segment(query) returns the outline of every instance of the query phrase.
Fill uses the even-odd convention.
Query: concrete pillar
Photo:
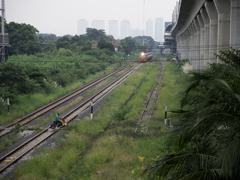
[[[210,20],[207,13],[205,8],[202,8],[200,12],[204,23],[204,61],[203,65],[204,69],[208,68],[208,63],[210,63],[209,58],[209,45],[210,39],[209,41],[210,27],[209,29]]]
[[[196,45],[197,35],[197,31],[195,27],[194,23],[192,23],[191,26],[193,33],[193,47],[192,54],[193,52],[192,57],[192,63],[193,61],[192,65],[194,70],[196,69],[196,51],[197,53]]]
[[[182,52],[181,42],[181,38],[179,35],[177,38],[177,48],[178,60],[179,60],[183,59],[181,58],[182,54],[181,52]]]
[[[215,5],[218,13],[218,45],[217,52],[221,51],[228,50],[230,46],[230,0],[214,0]],[[219,59],[218,59],[218,63],[222,63]]]
[[[230,44],[233,48],[240,49],[240,1],[238,0],[231,0],[230,21]]]
[[[185,59],[186,57],[186,44],[185,46],[186,40],[185,33],[183,33],[182,36],[182,50],[183,52],[182,59]]]
[[[195,44],[196,48],[196,69],[197,71],[200,70],[200,26],[197,20],[197,18],[195,18],[193,22],[194,22],[194,25],[197,32],[196,33],[196,40]]]
[[[209,57],[210,63],[217,63],[217,59],[215,54],[217,54],[217,50],[218,40],[217,41],[218,35],[218,14],[214,4],[212,1],[206,1],[205,4],[206,9],[208,16],[210,20],[210,30],[209,41],[210,39],[209,46]]]
[[[185,42],[186,46],[186,59],[190,60],[189,59],[189,53],[190,55],[189,50],[189,46],[190,40],[189,31],[187,28],[186,33],[186,44]]]
[[[200,28],[200,61],[199,59],[200,65],[200,70],[201,70],[205,69],[204,64],[205,59],[204,58],[204,34],[205,36],[204,29],[205,31],[204,27],[204,24],[201,14],[199,14],[198,13],[197,18]]]
[[[194,34],[192,30],[191,25],[188,27],[189,33],[189,37],[190,35],[189,40],[189,60],[192,65],[193,48],[193,38]]]

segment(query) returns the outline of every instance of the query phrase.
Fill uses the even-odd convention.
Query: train
[[[153,57],[153,53],[151,52],[146,53],[142,52],[140,55],[139,60],[141,62],[146,62],[152,59]]]

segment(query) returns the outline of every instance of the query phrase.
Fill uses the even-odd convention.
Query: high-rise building
[[[139,29],[136,29],[135,32],[135,36],[143,36],[143,30]]]
[[[143,36],[143,30],[139,29],[134,29],[136,30],[132,29],[131,30],[130,32],[132,33],[130,33],[131,37]]]
[[[130,22],[128,20],[125,20],[121,21],[121,39],[125,39],[123,38],[130,36]]]
[[[146,23],[146,36],[149,36],[153,38],[153,21],[150,19],[148,19]]]
[[[162,42],[163,40],[163,18],[156,18],[155,21],[155,40],[158,41]]]
[[[99,30],[102,29],[100,30],[105,30],[105,21],[103,20],[93,20],[92,23],[92,28],[94,28]]]
[[[130,36],[134,38],[135,36],[136,38],[136,31],[134,29],[130,29]]]
[[[80,19],[82,20],[78,20],[77,29],[77,34],[79,35],[86,34],[86,30],[88,26],[88,21],[84,20],[86,19]]]
[[[118,39],[119,35],[118,37],[118,21],[116,20],[109,20],[108,24],[109,30],[108,34],[111,35],[116,39]]]

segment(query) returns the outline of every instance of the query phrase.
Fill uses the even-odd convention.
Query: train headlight
[[[142,51],[141,55],[143,56],[144,54]]]

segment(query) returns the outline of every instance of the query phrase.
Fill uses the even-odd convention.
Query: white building
[[[93,20],[92,23],[92,28],[94,28],[99,30],[102,29],[100,30],[105,30],[105,21],[103,20]]]
[[[84,20],[86,19],[80,19],[82,20],[78,20],[77,27],[77,34],[79,35],[86,34],[86,30],[88,27],[88,21]]]
[[[149,36],[153,38],[153,21],[150,19],[149,18],[146,22],[146,36]]]
[[[122,21],[121,22],[121,39],[125,39],[123,38],[128,37],[130,36],[130,22],[128,20],[124,20]]]
[[[155,40],[161,42],[162,42],[164,37],[163,30],[163,18],[156,18],[155,21]]]
[[[109,30],[108,34],[111,35],[116,39],[118,39],[119,38],[118,33],[118,21],[116,20],[109,20],[108,25]]]

